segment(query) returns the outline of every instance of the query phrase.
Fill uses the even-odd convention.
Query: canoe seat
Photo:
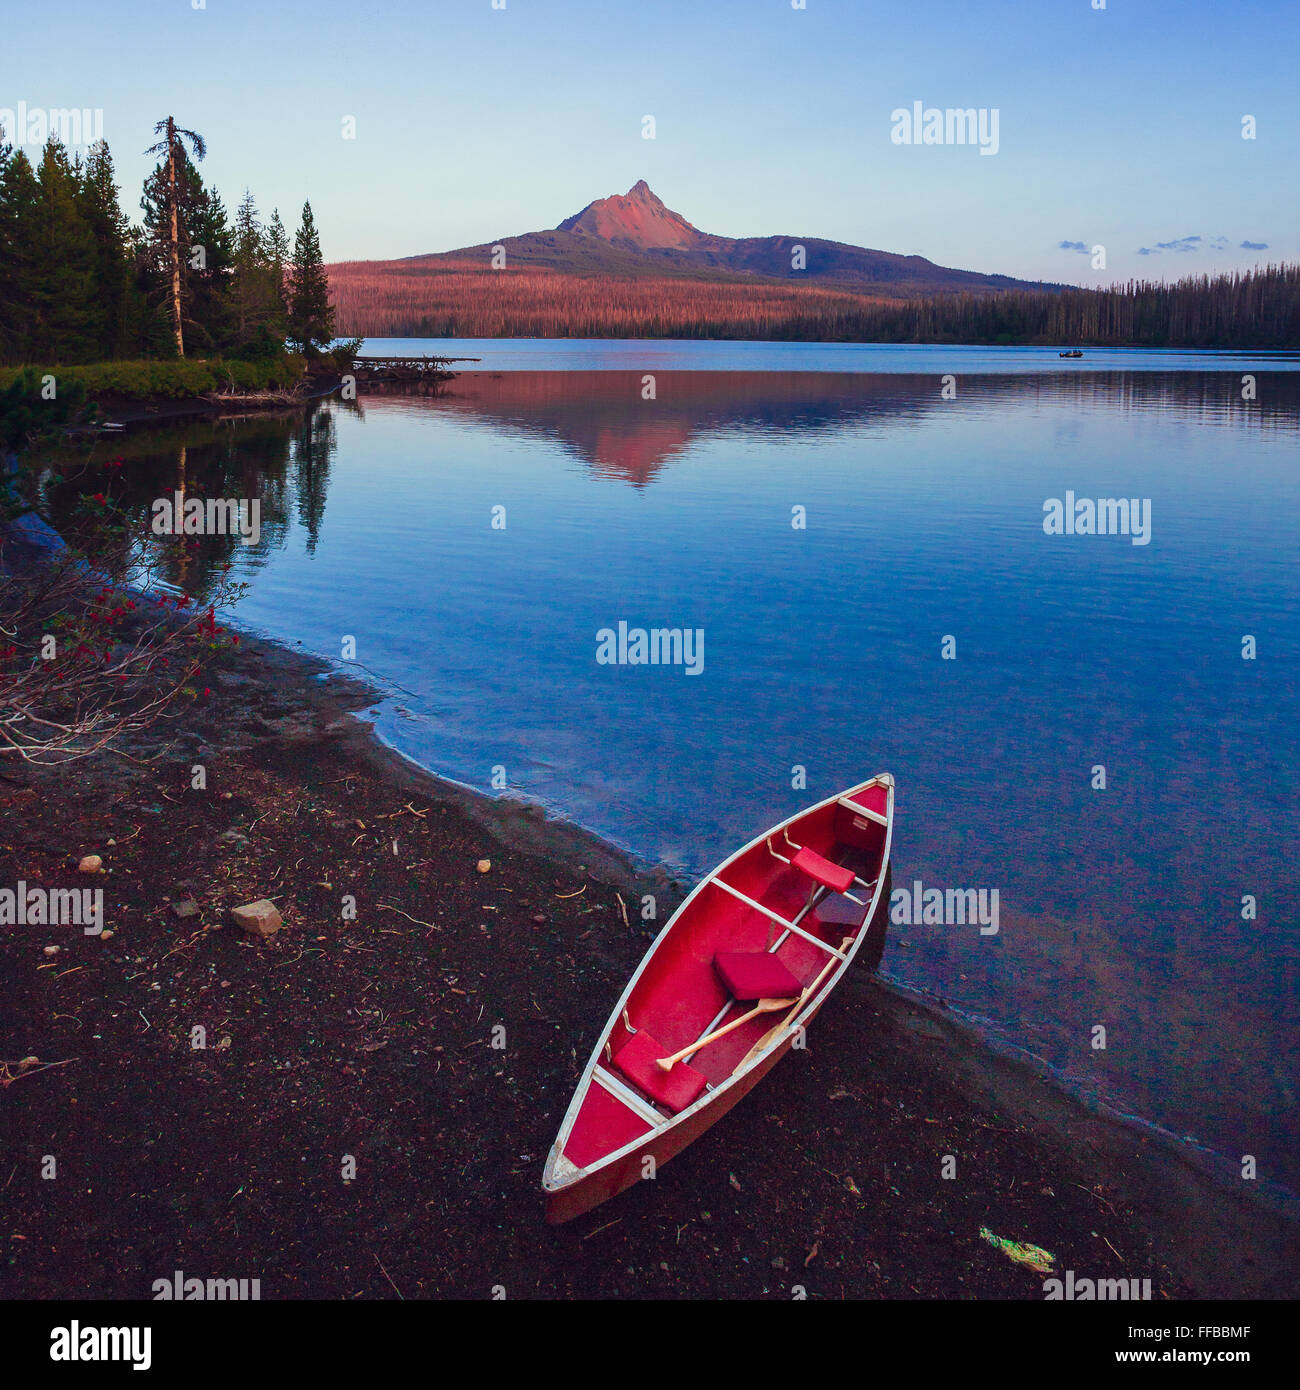
[[[641,1028],[612,1057],[612,1066],[652,1099],[675,1114],[689,1107],[703,1092],[707,1084],[706,1077],[687,1063],[679,1061],[668,1072],[657,1066],[657,1058],[669,1056],[673,1049],[666,1048]]]
[[[723,984],[735,999],[745,1001],[767,998],[795,998],[802,992],[800,983],[784,964],[769,952],[720,952],[715,954],[713,962],[715,970]]]
[[[816,882],[836,893],[845,893],[852,886],[855,877],[852,870],[835,864],[807,846],[799,849],[790,861],[791,864]]]

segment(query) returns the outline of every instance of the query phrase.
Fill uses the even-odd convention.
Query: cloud
[[[1084,242],[1080,241],[1075,241],[1063,240],[1058,243],[1058,249],[1076,252],[1082,254],[1088,254],[1088,249]]]
[[[1268,243],[1243,240],[1240,244],[1240,248],[1243,249],[1258,251],[1268,249]]]
[[[1138,248],[1137,254],[1141,256],[1153,256],[1167,253],[1176,254],[1186,254],[1204,250],[1215,252],[1224,251],[1231,246],[1230,238],[1220,235],[1209,237],[1198,235],[1190,235]],[[1267,249],[1263,244],[1243,242],[1242,249]]]

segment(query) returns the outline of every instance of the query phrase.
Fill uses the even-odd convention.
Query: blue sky
[[[486,0],[259,0],[65,0],[56,11],[26,4],[5,14],[0,59],[0,107],[101,107],[129,213],[135,215],[153,121],[170,113],[208,138],[205,175],[234,207],[245,185],[292,223],[305,196],[313,202],[327,259],[400,256],[445,249],[552,226],[596,197],[627,190],[640,177],[700,229],[728,235],[819,235],[978,270],[1093,284],[1139,275],[1159,278],[1300,257],[1300,98],[1293,65],[1300,48],[1300,6],[1292,0],[1108,0],[1101,11],[1091,1],[811,0],[799,11],[787,0],[506,0],[502,11]],[[990,157],[968,146],[893,144],[890,113],[917,101],[939,107],[998,109],[999,151]],[[1106,246],[1106,270],[1061,242]],[[1242,140],[1242,116],[1256,117],[1257,139]],[[642,116],[655,116],[656,139],[642,139]],[[356,118],[356,139],[342,138],[344,117]]]

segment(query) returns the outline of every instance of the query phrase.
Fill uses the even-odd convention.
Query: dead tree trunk
[[[171,305],[174,337],[178,356],[184,357],[181,299],[181,284],[178,204],[175,163],[176,134],[173,119],[169,116],[167,124],[168,166],[168,195],[170,228],[169,251],[171,279]]]

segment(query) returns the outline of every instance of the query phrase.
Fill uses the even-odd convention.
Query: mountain
[[[553,229],[503,239],[508,265],[537,267],[577,273],[680,275],[715,279],[758,278],[834,286],[893,298],[948,291],[986,292],[1040,286],[1009,277],[941,267],[921,256],[904,256],[810,236],[726,237],[702,232],[680,214],[666,207],[643,179],[624,194],[595,200]],[[490,258],[492,243],[407,259],[407,263]],[[805,269],[794,269],[795,247],[804,247]]]
[[[691,248],[704,241],[715,240],[700,232],[681,215],[666,208],[642,179],[624,196],[617,195],[594,201],[577,214],[561,222],[556,230],[587,236],[593,236],[638,250],[670,248]]]
[[[335,263],[329,269],[341,334],[367,336],[775,337],[801,339],[843,339],[859,337],[867,306],[961,293],[982,297],[1010,290],[1060,289],[1008,277],[940,266],[921,256],[905,256],[810,236],[727,237],[704,232],[670,208],[641,179],[624,194],[597,199],[553,228],[450,251],[385,261]]]

